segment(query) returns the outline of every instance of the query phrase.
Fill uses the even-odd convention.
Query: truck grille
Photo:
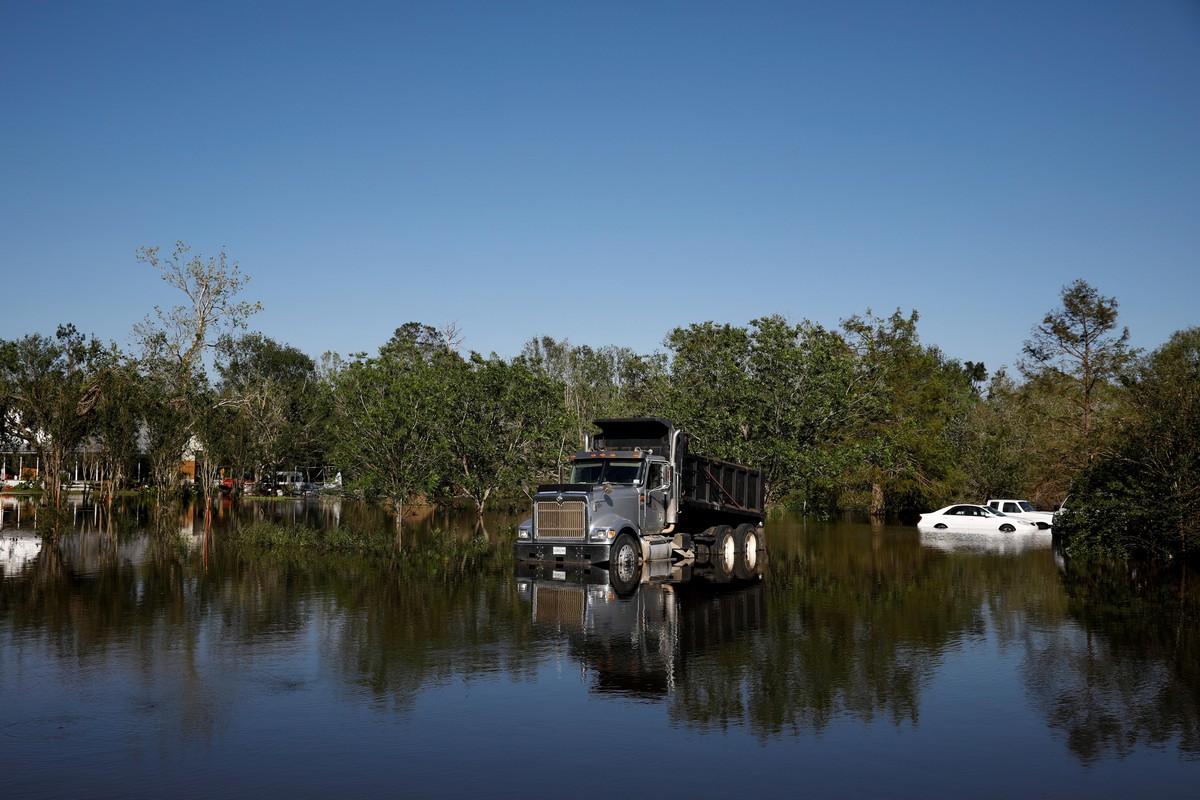
[[[571,500],[560,503],[554,500],[535,502],[535,517],[534,521],[535,535],[538,539],[552,539],[583,540],[586,536],[586,505],[583,501]]]

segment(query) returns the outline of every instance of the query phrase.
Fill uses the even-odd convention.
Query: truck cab
[[[991,509],[1012,517],[1036,524],[1039,529],[1046,530],[1052,528],[1054,516],[1053,512],[1038,511],[1034,505],[1028,500],[1009,499],[989,499],[986,504]]]
[[[568,482],[540,486],[533,500],[533,515],[518,527],[518,555],[527,558],[605,563],[618,541],[635,548],[639,559],[653,557],[652,553],[641,553],[643,541],[661,552],[660,557],[669,557],[672,538],[663,535],[671,528],[668,521],[673,491],[673,468],[668,458],[648,450],[584,450],[572,456]]]

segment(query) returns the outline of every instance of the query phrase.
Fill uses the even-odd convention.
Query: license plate
[[[552,579],[556,580],[565,581],[566,579],[566,571],[556,571],[558,570],[552,572]]]
[[[566,555],[566,547],[565,546],[561,547],[552,547],[552,555]]]

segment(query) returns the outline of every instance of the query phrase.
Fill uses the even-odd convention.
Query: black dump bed
[[[662,418],[644,417],[594,420],[601,432],[593,439],[593,448],[604,450],[651,450],[655,453],[670,456],[672,439],[675,440],[675,468],[680,488],[680,521],[690,529],[697,529],[716,524],[732,524],[745,521],[758,522],[763,519],[765,488],[760,471],[742,465],[689,453],[689,437],[684,431],[678,431],[670,421]]]

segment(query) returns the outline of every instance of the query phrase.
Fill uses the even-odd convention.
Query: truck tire
[[[740,524],[735,530],[734,534],[737,550],[743,554],[743,560],[747,569],[752,572],[757,568],[759,552],[762,546],[761,532],[756,525],[749,523]]]
[[[710,550],[710,564],[712,568],[714,578],[720,581],[727,581],[732,577],[737,557],[737,541],[733,529],[727,525],[721,525],[713,528],[713,540]]]
[[[641,545],[634,536],[625,533],[618,536],[611,547],[609,554],[609,570],[622,585],[635,581],[638,576],[642,553]]]

